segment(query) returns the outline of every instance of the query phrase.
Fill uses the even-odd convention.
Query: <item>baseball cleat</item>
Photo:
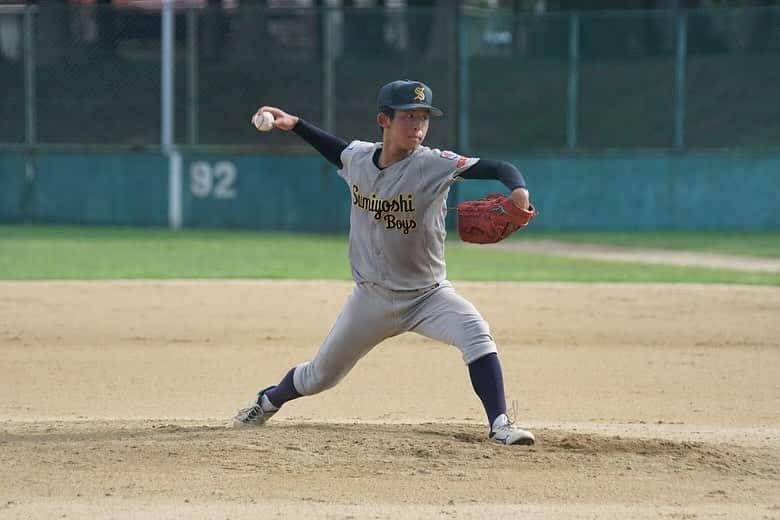
[[[233,419],[233,423],[235,427],[252,426],[261,426],[271,418],[278,410],[272,411],[264,411],[261,405],[262,398],[266,391],[270,390],[274,386],[271,386],[259,392],[251,405],[246,408],[240,409]]]
[[[505,414],[496,419],[489,435],[489,440],[500,444],[509,445],[535,445],[535,436],[530,432],[522,429],[507,419]]]

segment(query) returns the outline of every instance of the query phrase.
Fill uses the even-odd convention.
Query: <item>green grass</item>
[[[102,279],[243,278],[349,279],[346,236],[190,230],[174,232],[163,229],[140,228],[11,226],[0,226],[0,279],[13,280],[58,279]],[[486,248],[449,247],[447,254],[450,279],[489,281],[659,282],[718,283],[780,285],[780,273],[754,273],[702,268],[644,265],[575,259]],[[662,243],[660,234],[655,243]],[[609,235],[597,234],[602,239]]]
[[[163,229],[81,227],[28,227],[0,226],[0,279],[113,279],[136,278],[303,278],[348,279],[349,275],[344,237],[224,231],[187,231],[173,232]]]
[[[512,238],[516,240],[556,240],[576,243],[605,245],[632,248],[642,248],[680,250],[757,257],[780,258],[780,233],[776,232],[620,232],[541,232],[534,230],[529,230]]]

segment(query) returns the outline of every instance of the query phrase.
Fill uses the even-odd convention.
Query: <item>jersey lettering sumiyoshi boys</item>
[[[350,221],[349,252],[352,274],[355,282],[374,282],[388,289],[405,290],[424,288],[444,281],[446,277],[444,254],[446,203],[449,187],[459,179],[458,174],[474,165],[480,159],[464,157],[454,153],[420,146],[411,155],[381,170],[373,161],[374,154],[383,144],[360,141],[353,141],[341,154],[342,169],[338,172],[350,187],[352,203]]]

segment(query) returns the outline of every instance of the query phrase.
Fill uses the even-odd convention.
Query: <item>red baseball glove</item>
[[[526,226],[538,214],[532,205],[528,210],[517,207],[510,197],[497,194],[490,194],[484,199],[465,201],[457,205],[457,227],[460,238],[465,242],[477,243],[482,244],[499,242],[518,230]]]

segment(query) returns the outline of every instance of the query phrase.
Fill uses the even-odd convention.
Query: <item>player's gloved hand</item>
[[[259,114],[263,112],[269,112],[274,116],[274,120],[272,123],[273,128],[276,128],[288,131],[294,128],[298,121],[298,117],[288,113],[276,107],[268,106],[263,106],[257,110],[256,114]]]
[[[484,244],[499,242],[518,230],[528,225],[538,212],[529,202],[526,209],[518,206],[513,198],[497,194],[492,194],[482,199],[461,202],[457,207],[457,227],[460,238],[465,242]]]

